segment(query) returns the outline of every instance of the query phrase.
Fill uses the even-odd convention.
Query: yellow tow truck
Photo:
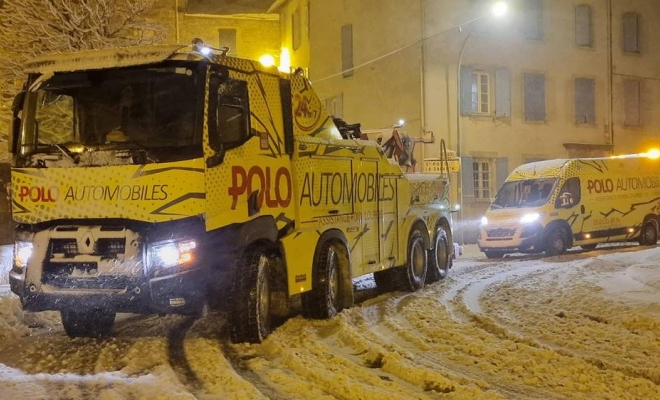
[[[453,246],[447,174],[409,174],[374,141],[360,139],[351,126],[338,129],[302,72],[283,73],[250,60],[233,58],[196,40],[191,46],[171,45],[98,50],[43,56],[26,64],[26,89],[14,99],[10,149],[14,156],[12,171],[12,216],[17,224],[10,284],[27,311],[60,310],[64,328],[71,337],[109,335],[117,312],[200,315],[205,306],[228,308],[231,340],[260,342],[273,330],[278,320],[291,314],[291,297],[299,295],[304,317],[327,318],[354,304],[352,279],[373,272],[378,288],[414,290],[445,277],[451,265]]]

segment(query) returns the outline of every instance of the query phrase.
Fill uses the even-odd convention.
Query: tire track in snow
[[[647,368],[636,369],[630,365],[623,365],[608,361],[610,357],[604,358],[595,356],[590,353],[595,348],[577,349],[568,349],[552,341],[543,339],[543,332],[535,332],[531,334],[525,329],[526,324],[517,324],[509,319],[502,319],[502,307],[497,309],[498,313],[491,309],[485,314],[480,302],[483,298],[491,304],[501,289],[532,280],[561,287],[571,279],[566,276],[583,275],[582,268],[576,268],[575,262],[567,267],[563,261],[543,266],[516,265],[515,269],[494,275],[489,278],[465,285],[458,292],[459,299],[455,308],[460,313],[476,321],[482,328],[495,334],[500,334],[539,349],[548,349],[570,360],[577,359],[592,366],[594,369],[608,373],[621,374],[633,379],[641,378],[648,379],[657,384],[660,379],[659,369]],[[557,288],[540,286],[538,292],[544,293]],[[596,322],[600,322],[600,318],[585,314],[585,319],[592,319]],[[593,260],[589,259],[577,264],[580,266],[589,265]],[[518,297],[513,304],[525,303],[525,299]],[[530,296],[539,296],[536,291],[530,291]],[[507,311],[506,315],[515,317],[515,313]],[[588,376],[582,375],[582,379],[589,381]],[[521,310],[522,316],[527,316],[525,310]],[[542,319],[542,315],[537,318]]]

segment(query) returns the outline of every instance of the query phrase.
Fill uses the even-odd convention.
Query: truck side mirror
[[[8,148],[9,152],[13,154],[17,153],[18,135],[19,137],[21,123],[21,119],[19,115],[23,105],[25,97],[25,92],[20,92],[15,96],[11,106],[12,116],[10,124],[10,129],[8,137]]]

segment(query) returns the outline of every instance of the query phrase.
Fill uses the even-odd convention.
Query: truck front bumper
[[[123,288],[119,289],[87,288],[83,287],[65,288],[42,284],[39,288],[36,284],[25,283],[24,275],[11,271],[9,278],[11,290],[20,297],[23,308],[29,311],[60,310],[74,308],[100,308],[111,312],[173,314],[183,314],[188,315],[200,313],[206,297],[208,279],[206,272],[202,267],[164,276],[152,278],[146,278],[119,276],[115,278],[121,281]]]

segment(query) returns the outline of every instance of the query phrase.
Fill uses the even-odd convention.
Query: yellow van
[[[637,241],[644,246],[657,244],[660,215],[660,162],[655,151],[641,154],[603,158],[562,159],[534,162],[519,166],[510,174],[492,202],[481,222],[478,243],[480,249],[489,258],[498,258],[510,253],[545,253],[550,256],[562,254],[576,245],[586,249],[593,249],[600,243],[628,241]]]

